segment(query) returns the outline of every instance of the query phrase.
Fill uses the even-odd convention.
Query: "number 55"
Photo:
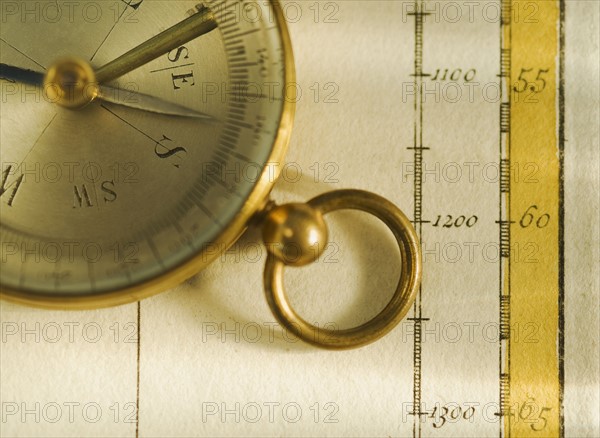
[[[542,76],[544,73],[548,73],[550,69],[539,69],[536,77],[533,82],[529,81],[525,76],[526,74],[531,72],[534,70],[533,68],[529,69],[522,68],[518,78],[517,82],[513,88],[516,93],[522,93],[529,90],[535,93],[540,93],[546,88],[547,82]]]

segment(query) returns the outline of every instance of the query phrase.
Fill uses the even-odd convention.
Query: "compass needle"
[[[172,50],[177,48],[190,41],[215,29],[217,24],[211,11],[207,8],[203,8],[183,21],[182,21],[141,44],[123,55],[96,70],[96,74],[97,82],[102,83],[109,82],[125,74],[142,66]]]
[[[4,79],[13,82],[17,82],[30,85],[38,86],[42,86],[44,79],[44,73],[40,73],[34,71],[13,66],[2,63],[0,63],[0,79]]]
[[[127,91],[107,86],[100,86],[100,90],[98,98],[106,102],[141,110],[159,114],[182,117],[191,117],[211,121],[216,120],[212,116],[189,108],[181,105],[164,100],[160,98],[128,90]]]
[[[216,120],[212,116],[172,102],[153,96],[129,90],[106,86],[100,86],[99,91],[95,98],[114,104],[159,114],[183,117],[189,117],[207,120]],[[0,79],[41,87],[44,87],[44,73],[37,72],[30,70],[4,64],[0,64]]]

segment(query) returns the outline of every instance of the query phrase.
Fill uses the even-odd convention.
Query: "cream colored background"
[[[412,436],[413,418],[406,414],[411,410],[413,377],[411,324],[404,323],[380,342],[353,352],[323,352],[288,340],[274,324],[261,292],[264,252],[256,256],[257,233],[249,232],[233,250],[195,278],[140,305],[139,436]],[[312,2],[299,2],[303,18],[290,25],[302,93],[288,160],[303,171],[301,180],[292,183],[293,173],[278,183],[273,197],[278,201],[303,200],[333,188],[365,188],[388,197],[412,216],[412,175],[406,171],[412,161],[413,101],[403,83],[412,84],[414,24],[402,1],[338,1],[337,23],[315,22]],[[20,413],[2,418],[0,436],[136,436],[135,414],[129,420],[137,397],[137,304],[97,311],[65,313],[24,308],[3,302],[0,306],[2,337],[0,345],[0,395],[3,413],[16,402]],[[423,436],[498,436],[498,424],[490,413],[498,397],[498,344],[486,339],[480,327],[497,321],[497,264],[484,262],[480,254],[451,264],[443,250],[455,244],[497,242],[497,186],[478,178],[452,184],[432,173],[424,186],[424,217],[433,219],[439,214],[478,214],[480,223],[468,234],[425,231],[427,258],[423,283],[424,316],[430,317],[430,332],[423,346],[423,399],[426,409],[452,404],[478,407],[472,421],[458,421],[436,429],[430,419],[421,424]],[[598,389],[599,219],[598,189],[599,2],[567,0],[567,15],[566,276],[566,365],[565,415],[567,436],[600,436]],[[361,214],[332,214],[332,245],[326,252],[327,260],[301,270],[286,270],[287,285],[299,310],[320,323],[356,324],[373,315],[383,305],[395,281],[397,251],[389,233],[379,223]],[[478,93],[472,101],[428,100],[425,105],[424,138],[431,150],[426,157],[427,165],[472,162],[497,162],[498,103],[486,102]],[[499,25],[480,18],[472,22],[432,22],[425,25],[424,68],[477,68],[480,83],[498,81]],[[331,81],[339,86],[338,103],[323,103],[323,86]],[[457,342],[449,329],[457,325],[465,331]],[[317,82],[322,90],[318,103],[310,87]],[[58,342],[49,342],[57,325],[63,332]],[[55,404],[61,407],[62,417],[52,424]],[[479,324],[470,340],[466,324]],[[262,417],[253,424],[256,405],[262,409]],[[324,178],[335,168],[334,182]],[[216,405],[219,415],[206,415]],[[327,1],[317,5],[324,14]],[[298,407],[303,415],[293,422]],[[19,334],[8,334],[16,324]]]

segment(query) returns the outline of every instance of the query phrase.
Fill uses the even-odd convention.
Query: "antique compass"
[[[325,194],[305,203],[277,206],[267,197],[280,172],[291,132],[295,105],[294,62],[284,17],[278,2],[168,1],[127,0],[122,8],[98,7],[92,20],[89,11],[62,28],[49,20],[29,20],[18,6],[4,12],[0,38],[2,100],[0,109],[2,178],[0,193],[1,297],[24,304],[65,309],[117,305],[139,300],[173,286],[197,273],[231,245],[250,225],[261,226],[269,255],[264,274],[266,297],[277,319],[300,338],[315,345],[333,349],[351,348],[372,342],[392,329],[411,307],[421,276],[420,246],[409,220],[390,202],[374,194],[356,190],[341,190]],[[315,327],[297,315],[288,302],[283,286],[283,267],[303,265],[317,259],[328,237],[323,215],[337,209],[359,209],[376,215],[394,232],[402,257],[400,281],[390,303],[372,320],[356,328],[334,331]]]

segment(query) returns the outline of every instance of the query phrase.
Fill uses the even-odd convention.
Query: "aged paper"
[[[0,302],[0,366],[1,436],[67,437],[358,436],[446,437],[545,436],[595,437],[600,435],[599,370],[599,99],[599,2],[582,0],[480,1],[287,1],[283,2],[296,58],[298,98],[296,120],[285,170],[272,195],[277,202],[302,201],[335,188],[362,188],[389,198],[413,219],[422,239],[424,266],[421,292],[414,310],[392,333],[373,345],[346,352],[325,352],[302,344],[277,325],[263,297],[262,273],[266,255],[257,230],[251,230],[206,270],[172,290],[136,304],[84,312],[56,312]],[[321,260],[305,269],[287,268],[285,284],[298,311],[311,321],[347,328],[372,318],[391,296],[400,264],[394,239],[383,224],[363,213],[339,212],[328,216],[332,236]],[[518,103],[515,88],[538,103]],[[502,22],[510,4],[511,28]],[[506,246],[509,227],[512,246]]]

